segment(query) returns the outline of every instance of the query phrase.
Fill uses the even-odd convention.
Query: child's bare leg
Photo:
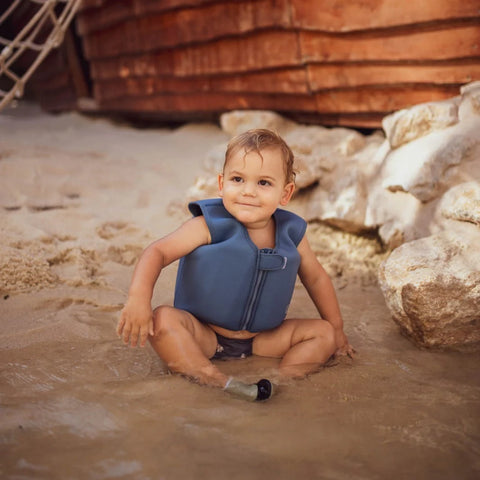
[[[279,367],[281,375],[287,378],[301,378],[318,370],[335,353],[336,345],[333,327],[326,321],[319,319],[290,319],[285,321],[276,329],[261,333],[254,338],[253,353],[262,356],[282,358]]]
[[[161,306],[154,310],[154,335],[148,339],[156,352],[172,371],[185,375],[203,384],[223,388],[228,379],[209,359],[213,356],[217,343],[215,334],[209,327],[203,324],[187,312],[168,306]]]
[[[197,381],[201,384],[224,388],[228,393],[250,401],[268,399],[272,394],[272,386],[270,382],[264,379],[253,385],[243,383],[225,375],[209,360],[213,355],[216,349],[217,341],[215,334],[210,328],[200,322],[188,312],[167,306],[156,308],[153,315],[154,327],[154,335],[149,338],[152,345],[156,352],[172,371],[185,375]]]

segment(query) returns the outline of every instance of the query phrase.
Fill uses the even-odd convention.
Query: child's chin
[[[236,218],[239,222],[244,223],[255,223],[262,220],[258,216],[250,212],[240,211],[236,213]]]

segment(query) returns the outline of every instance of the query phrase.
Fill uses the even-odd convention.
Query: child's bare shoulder
[[[181,225],[177,231],[179,234],[184,235],[190,238],[195,238],[201,244],[211,244],[211,235],[207,224],[204,216],[196,216],[191,218]]]
[[[211,243],[210,233],[203,217],[195,217],[185,222],[174,231],[158,240],[153,243],[151,247],[160,251],[164,258],[164,266],[173,262],[190,253],[198,247]]]

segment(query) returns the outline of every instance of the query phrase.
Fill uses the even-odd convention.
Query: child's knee
[[[153,314],[154,335],[156,336],[161,334],[170,332],[175,326],[175,308],[167,305],[163,305],[154,309]]]
[[[154,335],[156,337],[181,331],[187,330],[191,332],[193,329],[191,318],[187,312],[168,305],[163,305],[154,309],[153,313]]]

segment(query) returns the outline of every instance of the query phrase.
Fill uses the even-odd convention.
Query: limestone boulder
[[[366,180],[362,171],[358,168],[351,168],[348,175],[342,175],[333,179],[331,183],[322,182],[321,185],[314,190],[308,200],[305,211],[305,217],[307,221],[317,220],[321,220],[328,224],[335,226],[345,231],[352,233],[358,233],[365,229],[365,214],[367,193],[366,192]]]
[[[447,231],[407,243],[397,248],[381,266],[379,270],[379,283],[392,316],[403,332],[419,346],[453,349],[480,349],[480,256],[477,249],[480,244],[480,228],[464,222],[457,222],[455,232]]]
[[[319,181],[333,172],[347,161],[348,157],[364,148],[366,144],[364,136],[355,131],[342,128],[329,129],[318,126],[299,126],[298,126],[287,133],[284,137],[295,155],[297,173],[296,184],[298,189],[306,188]]]
[[[429,228],[431,212],[434,207],[430,204],[425,205],[415,197],[405,192],[393,192],[383,189],[378,183],[369,184],[370,189],[367,202],[365,216],[365,227],[372,229],[378,228],[378,233],[383,243],[388,249],[392,250],[404,243],[426,236],[430,234]]]
[[[227,146],[227,142],[224,142],[217,145],[210,149],[205,158],[203,164],[203,166],[206,172],[211,174],[216,175],[222,171],[225,159],[225,154]]]
[[[417,105],[408,109],[403,109],[385,117],[382,122],[382,126],[392,148],[396,148],[402,145],[410,142],[431,132],[436,131],[455,124],[458,122],[458,106],[460,100],[458,97],[441,102],[432,102]]]
[[[324,167],[316,172],[316,186],[306,197],[305,216],[308,221],[319,220],[352,233],[357,233],[369,229],[365,222],[369,185],[375,177],[384,155],[381,146],[386,143],[383,135],[376,133],[367,137],[363,136],[361,141],[345,132],[332,132],[332,136],[336,135],[330,146],[330,152],[326,152],[327,157],[336,160],[330,169]],[[347,150],[352,153],[346,154]],[[343,133],[343,138],[339,137]]]
[[[460,121],[464,121],[469,119],[480,115],[480,81],[476,81],[469,84],[465,85],[460,89],[461,95],[461,102],[459,106],[458,115]]]
[[[186,195],[185,203],[202,199],[213,198],[218,197],[219,194],[217,176],[201,176],[196,178],[195,183],[187,190]]]
[[[474,182],[480,180],[480,117],[477,103],[480,96],[480,81],[461,88],[461,96],[449,105],[459,106],[458,122],[426,134],[395,148],[387,141],[388,147],[383,146],[383,158],[381,162],[375,161],[379,168],[376,176],[372,176],[368,186],[368,197],[364,224],[368,228],[377,229],[382,240],[388,248],[393,249],[406,242],[424,237],[447,228],[446,216],[438,215],[440,202],[447,211],[452,200],[451,195],[443,200],[443,196],[452,188],[463,183]],[[381,148],[377,155],[382,158]],[[461,201],[470,205],[466,198]],[[468,214],[472,215],[471,207]]]
[[[232,137],[251,129],[260,128],[265,128],[277,132],[283,136],[287,131],[296,126],[295,123],[272,111],[258,110],[235,110],[221,115],[220,120],[221,129]]]
[[[325,173],[330,172],[334,169],[338,160],[335,154],[335,145],[328,137],[329,129],[319,126],[304,126],[298,125],[283,137],[294,153],[296,161],[295,165],[296,171],[296,183],[297,189],[302,189],[310,186],[316,183]]]
[[[443,217],[454,220],[469,222],[480,227],[480,183],[473,181],[458,185],[452,188],[444,195],[439,203],[438,210]]]
[[[480,116],[465,122],[459,123],[451,127],[436,131],[417,139],[389,152],[382,169],[382,187],[393,192],[398,191],[408,192],[423,202],[428,202],[438,197],[451,186],[457,183],[463,169],[469,169],[467,163],[473,161],[478,162],[480,157]]]

